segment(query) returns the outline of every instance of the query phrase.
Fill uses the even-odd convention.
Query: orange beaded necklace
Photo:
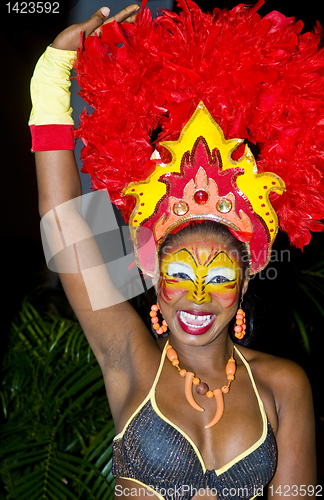
[[[180,368],[178,356],[174,348],[169,343],[166,347],[166,355],[173,365],[178,369],[180,376],[185,377],[185,395],[188,402],[193,408],[199,411],[204,411],[204,409],[199,405],[195,401],[192,394],[192,385],[196,385],[196,390],[199,395],[205,395],[209,398],[215,397],[216,403],[216,412],[214,418],[205,427],[206,429],[215,425],[222,417],[224,410],[224,401],[223,394],[229,393],[231,382],[235,379],[236,366],[234,356],[234,343],[232,346],[232,354],[227,363],[226,368],[226,372],[228,384],[223,386],[222,388],[211,391],[206,383],[202,383],[200,379],[192,372]]]

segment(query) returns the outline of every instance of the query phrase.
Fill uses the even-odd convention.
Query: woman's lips
[[[185,332],[194,335],[200,335],[208,331],[216,319],[216,315],[204,312],[188,311],[177,311],[177,317],[181,327]]]

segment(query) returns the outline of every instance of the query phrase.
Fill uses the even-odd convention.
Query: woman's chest
[[[133,479],[145,485],[151,485],[155,491],[162,489],[179,489],[182,496],[190,490],[195,489],[208,490],[215,489],[219,492],[224,488],[236,488],[241,481],[243,486],[249,491],[245,496],[252,497],[254,488],[267,484],[271,479],[274,472],[276,461],[276,451],[274,439],[270,427],[266,425],[265,434],[251,447],[228,463],[219,468],[209,468],[199,449],[192,439],[161,413],[153,398],[147,401],[130,422],[122,435],[116,437],[114,444],[114,467],[113,472],[115,476]],[[218,494],[218,499],[223,496]],[[188,498],[194,496],[190,494]]]
[[[207,429],[205,427],[213,418],[218,410],[218,402],[215,398],[209,399],[205,396],[199,396],[195,390],[195,386],[192,386],[192,397],[205,411],[198,411],[190,405],[185,394],[184,383],[181,377],[173,378],[168,366],[162,372],[152,398],[152,406],[161,419],[177,429],[183,437],[193,444],[200,454],[201,460],[207,469],[219,469],[247,451],[253,449],[264,441],[267,434],[268,420],[262,400],[253,380],[253,385],[243,366],[239,371],[239,375],[232,385],[229,393],[222,395],[224,409],[223,414],[219,422]]]

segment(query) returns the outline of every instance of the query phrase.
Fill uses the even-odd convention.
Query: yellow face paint
[[[197,241],[190,244],[181,244],[173,249],[167,254],[164,257],[161,264],[161,291],[162,299],[166,302],[170,302],[173,298],[187,293],[187,299],[199,304],[203,304],[206,302],[211,302],[213,296],[222,302],[224,308],[231,307],[237,298],[240,275],[240,266],[233,253],[226,248],[214,242]]]

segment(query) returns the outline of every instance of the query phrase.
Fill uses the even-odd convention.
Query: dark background
[[[1,246],[3,265],[2,279],[3,345],[11,322],[19,310],[23,298],[27,295],[34,297],[36,302],[48,296],[50,301],[62,303],[62,294],[57,283],[57,276],[46,269],[41,246],[37,200],[37,188],[33,155],[30,151],[30,136],[27,124],[30,111],[29,84],[33,69],[38,59],[57,34],[80,16],[78,0],[60,2],[60,14],[27,14],[9,13],[6,0],[2,0],[0,41],[1,51],[1,124],[1,190],[0,205],[2,225]],[[260,348],[296,360],[305,367],[311,379],[314,392],[318,434],[319,464],[319,482],[324,478],[323,452],[324,446],[324,419],[322,374],[316,354],[322,355],[324,344],[324,332],[318,332],[311,343],[311,356],[306,355],[301,344],[299,332],[291,328],[290,319],[285,313],[291,305],[292,298],[290,277],[293,269],[304,265],[315,253],[323,248],[323,237],[316,234],[309,248],[304,253],[292,251],[292,261],[280,263],[278,267],[278,280],[258,283],[260,295],[266,306],[262,313],[264,318],[259,340]],[[268,0],[258,11],[262,16],[273,10],[277,10],[288,16],[303,20],[307,31],[312,29],[317,20],[324,25],[324,8],[321,2],[313,0],[304,3],[287,1]],[[238,2],[228,0],[215,2],[198,0],[199,6],[204,10],[212,10],[215,6],[233,8]],[[110,2],[106,3],[114,14],[128,3],[120,1]],[[274,248],[290,248],[286,236],[280,236]],[[90,0],[83,0],[92,13],[103,5]],[[155,11],[158,3],[149,0],[148,5]],[[17,2],[10,2],[11,7]]]

